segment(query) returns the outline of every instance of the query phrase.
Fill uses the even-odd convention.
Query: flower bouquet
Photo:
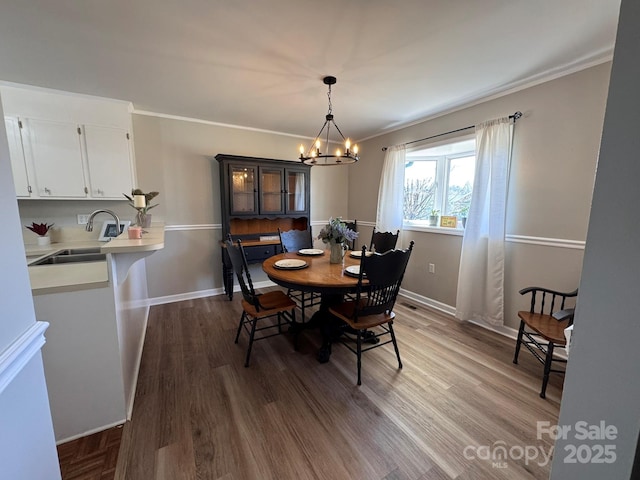
[[[341,263],[344,255],[344,243],[356,240],[358,233],[347,227],[346,223],[339,217],[336,218],[330,218],[328,224],[322,228],[317,238],[330,245],[330,263]]]

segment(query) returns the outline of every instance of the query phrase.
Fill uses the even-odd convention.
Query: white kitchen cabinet
[[[34,190],[39,198],[87,198],[88,190],[85,183],[81,138],[81,130],[77,124],[46,120],[23,118],[23,143],[28,164],[32,166],[34,174]]]
[[[9,151],[16,194],[18,198],[29,198],[31,195],[31,190],[22,140],[21,129],[21,123],[17,117],[5,117],[5,122],[9,147]]]
[[[12,117],[4,117],[9,144],[15,186],[18,198],[53,199],[69,198],[106,199],[123,200],[123,193],[129,193],[134,187],[134,170],[130,153],[129,134],[126,129],[93,125],[83,125],[47,120]]]
[[[84,125],[83,129],[86,146],[86,155],[88,167],[88,182],[90,186],[89,191],[91,198],[102,198],[123,199],[123,193],[129,193],[134,187],[132,165],[130,158],[129,133],[122,129],[90,125]]]

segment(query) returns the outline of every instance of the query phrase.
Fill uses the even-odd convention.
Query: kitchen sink
[[[102,261],[106,260],[106,254],[99,253],[99,248],[87,248],[85,249],[72,249],[64,250],[53,255],[49,256],[30,264],[31,266],[73,263]]]
[[[63,250],[55,254],[55,256],[65,255],[64,256],[70,255],[87,254],[100,254],[100,247],[89,247],[87,248],[76,248]]]

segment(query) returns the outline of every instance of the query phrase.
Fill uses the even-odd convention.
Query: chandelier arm
[[[311,152],[315,147],[317,140],[321,137],[322,133],[326,126],[329,121],[325,119],[325,122],[318,133],[314,139],[312,144],[308,150],[306,156],[306,157],[310,157]]]
[[[344,135],[342,133],[337,124],[336,124],[334,120],[333,123],[336,129],[344,141],[346,141],[346,139]]]
[[[330,130],[332,121],[328,121],[330,120],[326,121],[327,130],[326,131],[326,148],[327,154],[330,154]]]

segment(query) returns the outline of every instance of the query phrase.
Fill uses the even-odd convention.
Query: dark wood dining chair
[[[395,249],[399,235],[399,230],[397,230],[395,234],[392,232],[382,232],[376,231],[375,226],[373,229],[371,240],[369,247],[370,251],[375,249],[376,252],[383,253]]]
[[[281,248],[283,252],[296,252],[302,249],[309,249],[313,248],[313,241],[312,234],[310,229],[302,230],[293,229],[288,231],[281,231],[278,227],[278,233],[279,235]]]
[[[413,240],[407,250],[390,250],[383,254],[365,255],[366,247],[363,247],[355,299],[342,302],[333,306],[329,307],[329,312],[346,323],[355,334],[356,348],[353,348],[348,338],[341,337],[340,341],[357,356],[357,384],[361,386],[361,359],[364,352],[392,343],[397,357],[399,369],[403,368],[393,326],[395,315],[393,309],[410,256],[414,244]],[[391,337],[380,343],[379,338],[387,335]],[[373,344],[363,349],[363,341]]]
[[[282,333],[282,320],[291,325],[296,324],[295,313],[296,303],[280,290],[272,291],[262,294],[257,294],[254,289],[243,248],[240,240],[235,244],[230,240],[226,240],[226,246],[233,268],[239,282],[243,298],[242,303],[243,310],[238,327],[235,339],[237,345],[243,326],[250,336],[246,355],[245,367],[249,366],[250,357],[254,341],[262,340]],[[258,322],[276,317],[277,323],[270,322],[258,328]],[[277,333],[263,334],[256,338],[255,333],[273,329],[277,329]]]
[[[565,370],[552,368],[553,363],[566,364],[566,359],[554,357],[554,349],[558,346],[564,347],[566,343],[564,329],[573,324],[574,308],[567,305],[567,299],[577,297],[578,289],[571,292],[562,292],[540,287],[528,287],[519,291],[521,295],[530,295],[530,308],[526,311],[519,311],[520,324],[517,339],[513,363],[517,364],[521,346],[524,345],[544,367],[542,385],[540,397],[545,398],[550,373],[554,372],[564,374]]]
[[[357,220],[355,219],[353,220],[344,220],[346,227],[352,230],[357,233],[358,232],[357,227]],[[356,249],[356,240],[358,239],[355,239],[350,242],[346,242],[347,245],[352,252]]]
[[[302,249],[309,249],[313,248],[313,240],[311,230],[296,230],[282,231],[278,229],[280,240],[280,245],[283,252],[296,252]],[[287,295],[295,301],[301,311],[302,321],[304,324],[306,317],[305,310],[321,303],[321,294],[310,292],[305,292],[300,290],[288,289]]]

